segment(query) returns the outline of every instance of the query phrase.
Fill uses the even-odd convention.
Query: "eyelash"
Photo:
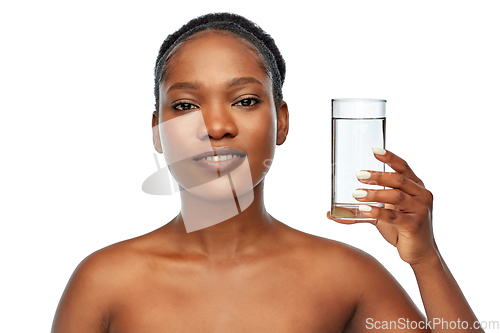
[[[191,103],[182,101],[177,103],[176,103],[172,105],[172,109],[175,111],[188,111],[192,109],[193,109],[193,105],[194,107],[198,107],[197,106]],[[190,106],[189,109],[178,109],[179,105],[180,107],[181,105]]]
[[[188,111],[198,107],[198,106],[195,105],[191,103],[183,101],[182,101],[172,105],[172,109],[176,111]],[[241,107],[248,108],[260,103],[261,99],[257,97],[244,97],[237,102],[232,105],[236,106],[245,101],[250,101],[251,105],[241,105]],[[179,109],[180,105],[189,106],[189,108],[187,109]]]
[[[257,97],[245,97],[241,99],[236,103],[233,105],[236,105],[243,102],[244,101],[251,101],[251,104],[253,101],[253,104],[244,106],[245,105],[240,105],[243,107],[250,107],[260,103],[261,101],[261,99]]]

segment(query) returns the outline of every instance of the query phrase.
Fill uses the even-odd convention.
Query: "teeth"
[[[237,155],[219,155],[217,156],[209,156],[199,159],[201,160],[214,161],[216,162],[223,161],[231,159],[241,157]]]

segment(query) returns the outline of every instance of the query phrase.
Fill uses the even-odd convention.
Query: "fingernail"
[[[356,174],[357,179],[361,180],[368,179],[369,179],[371,175],[370,172],[364,171],[357,171]]]
[[[363,198],[367,196],[367,191],[361,190],[354,190],[352,193],[353,197],[356,198]]]
[[[372,207],[368,205],[359,205],[358,210],[364,212],[370,212],[372,209]]]
[[[386,150],[382,148],[378,147],[372,147],[373,153],[377,155],[382,155],[386,154]]]

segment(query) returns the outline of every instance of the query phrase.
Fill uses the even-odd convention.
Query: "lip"
[[[195,164],[203,168],[219,173],[219,175],[224,172],[226,173],[231,171],[237,168],[243,162],[246,157],[245,151],[236,148],[230,147],[213,147],[211,150],[204,152],[193,157],[192,159]],[[201,160],[202,158],[212,156],[219,156],[221,155],[238,155],[239,157],[227,160],[221,161],[217,161]]]

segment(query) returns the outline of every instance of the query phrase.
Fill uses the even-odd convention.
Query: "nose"
[[[220,105],[206,106],[201,109],[205,125],[206,131],[199,131],[199,138],[203,140],[209,138],[216,140],[219,140],[225,138],[234,138],[238,133],[238,128],[236,124],[231,106],[226,107]]]

